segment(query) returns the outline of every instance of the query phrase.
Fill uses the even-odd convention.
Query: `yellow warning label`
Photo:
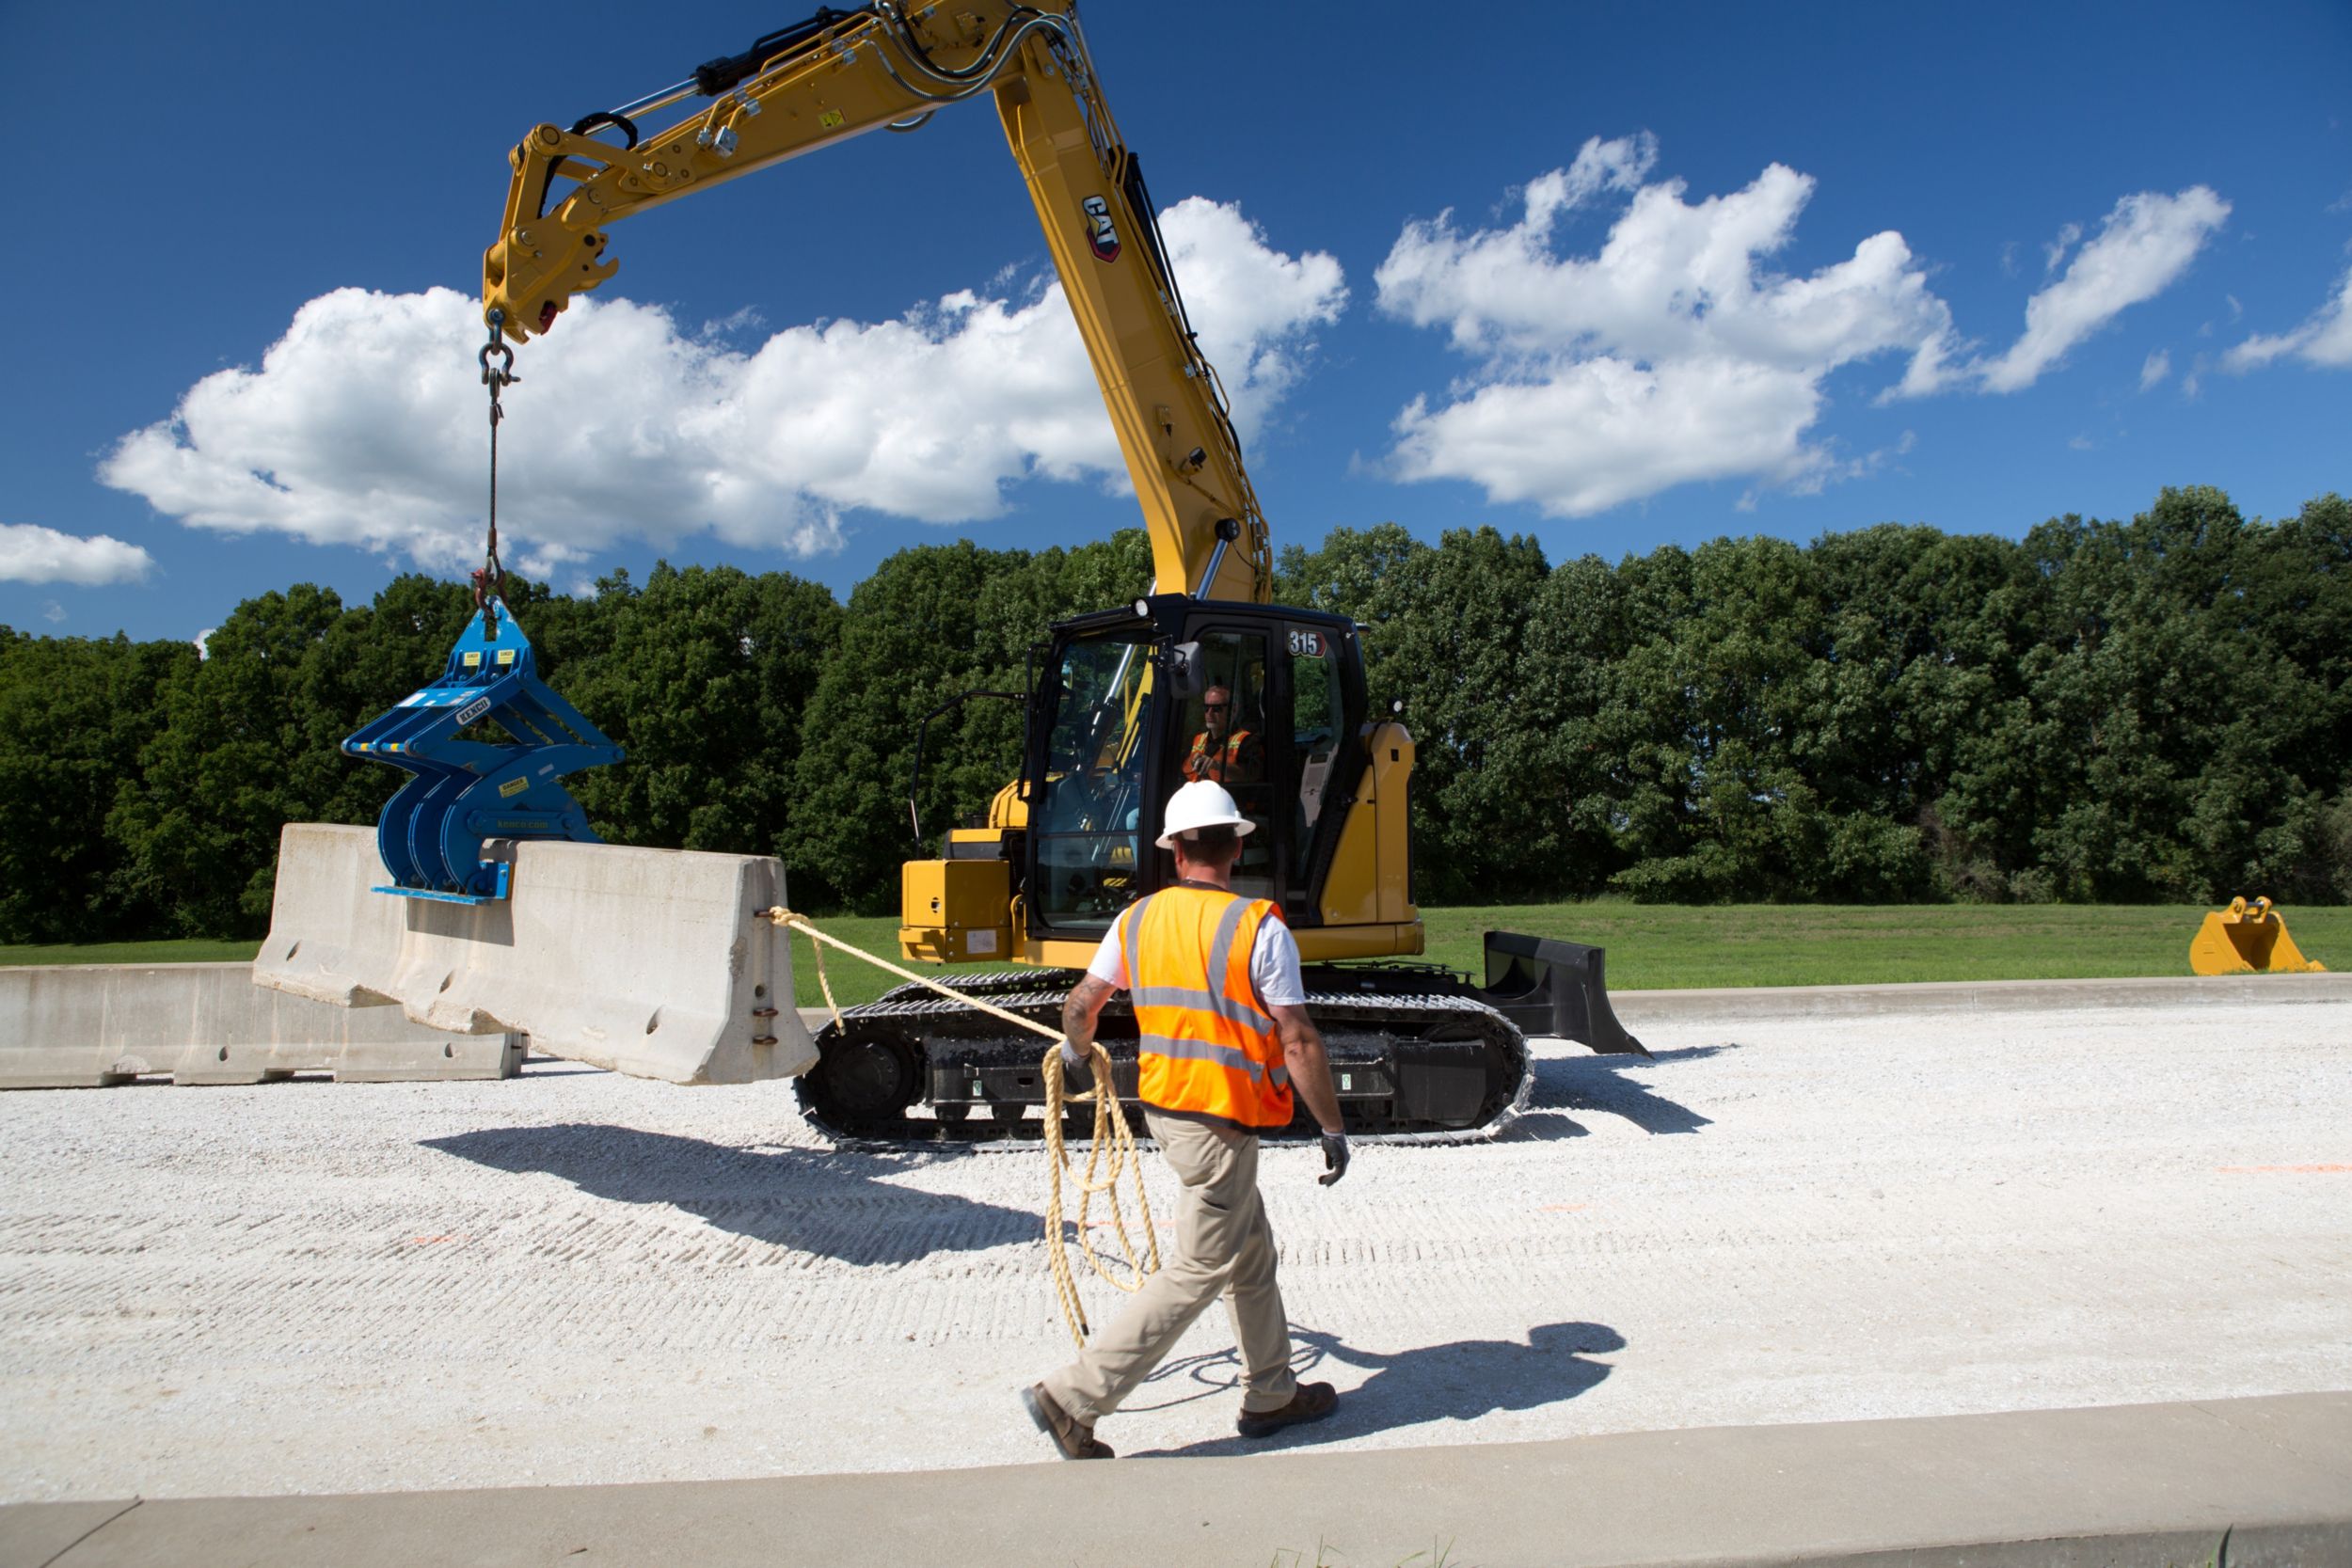
[[[510,798],[526,790],[529,786],[529,779],[517,777],[501,785],[499,791],[501,798]]]
[[[516,650],[509,648],[499,650],[497,663],[502,666],[514,664],[516,657]]]
[[[467,651],[463,656],[462,662],[464,667],[470,669],[479,667],[482,660],[481,653],[477,651]]]

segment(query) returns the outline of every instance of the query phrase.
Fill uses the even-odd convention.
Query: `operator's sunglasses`
[[[1204,711],[1226,711],[1230,706],[1229,703],[1204,703]]]

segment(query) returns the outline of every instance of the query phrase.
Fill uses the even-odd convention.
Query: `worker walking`
[[[1179,881],[1124,910],[1064,1006],[1065,1060],[1088,1061],[1102,1007],[1115,990],[1129,990],[1140,1035],[1139,1092],[1149,1130],[1181,1182],[1174,1252],[1077,1358],[1022,1393],[1031,1417],[1069,1459],[1112,1458],[1092,1429],[1149,1375],[1210,1301],[1222,1295],[1232,1320],[1245,1378],[1238,1432],[1253,1438],[1332,1414],[1338,1400],[1329,1383],[1298,1384],[1289,1366],[1291,1344],[1279,1286],[1274,1241],[1256,1182],[1260,1132],[1290,1123],[1295,1090],[1321,1127],[1327,1187],[1345,1174],[1349,1157],[1325,1047],[1306,1010],[1297,947],[1272,901],[1245,899],[1230,888],[1242,837],[1253,830],[1222,785],[1205,779],[1182,785],[1169,800],[1158,847],[1174,850]]]

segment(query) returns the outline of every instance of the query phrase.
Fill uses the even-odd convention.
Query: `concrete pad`
[[[0,967],[0,1088],[100,1086],[167,1074],[177,1084],[255,1084],[306,1072],[328,1072],[342,1082],[390,1082],[504,1078],[519,1070],[524,1048],[520,1035],[453,1035],[419,1026],[395,1011],[349,1009],[255,987],[245,963]]]
[[[404,1568],[421,1561],[503,1565],[570,1563],[956,1562],[980,1568],[1056,1562],[1164,1565],[1475,1563],[1490,1568],[1818,1562],[1957,1565],[2212,1561],[2225,1530],[2238,1566],[2352,1562],[2352,1393],[1796,1426],[1703,1429],[1441,1449],[1006,1466],[955,1471],[613,1486],[149,1502],[104,1525],[58,1560],[60,1568],[146,1568],[167,1563],[234,1560],[260,1568]],[[2292,1429],[2319,1443],[2312,1456],[2284,1451],[2257,1433]]]
[[[0,1568],[43,1568],[101,1527],[139,1505],[136,1499],[41,1503],[0,1509]]]
[[[2193,1010],[2265,1004],[2352,1002],[2352,974],[2153,977],[1907,983],[1852,986],[1732,988],[1612,991],[1613,1005],[1628,1026],[1717,1020],[1748,1021],[1802,1018],[1855,1018],[1915,1013],[1962,1014],[2133,1007]]]
[[[1686,1022],[1822,1018],[1851,1018],[1920,1013],[1986,1013],[2125,1007],[2201,1008],[2255,1004],[2352,1002],[2352,973],[2207,977],[2167,976],[1972,982],[1899,983],[1853,986],[1679,989],[1613,991],[1613,1006],[1622,1021],[1658,1026]],[[828,1024],[832,1014],[822,1006],[800,1008],[801,1020],[813,1032]]]
[[[780,1083],[693,1088],[536,1059],[519,1082],[0,1097],[0,1501],[739,1480],[1033,1462],[1040,1439],[1006,1392],[1067,1358],[1039,1223],[1047,1170],[1036,1142],[990,1152],[842,1147],[807,1124]],[[1529,1442],[1622,1433],[2231,1399],[2352,1386],[2352,1007],[2288,1004],[2172,1015],[2141,1009],[1751,1024],[1661,1035],[1646,1061],[1542,1040],[1529,1113],[1493,1141],[1443,1148],[1362,1147],[1344,1183],[1324,1189],[1311,1146],[1268,1146],[1260,1161],[1299,1372],[1341,1388],[1336,1419],[1266,1447],[1320,1452]],[[1103,1434],[1126,1457],[1265,1457],[1232,1435],[1231,1327],[1211,1311]],[[1175,1176],[1148,1152],[1143,1170],[1157,1218],[1172,1212]],[[1117,1292],[1086,1275],[1088,1311],[1113,1311]]]
[[[534,1052],[679,1084],[735,1084],[794,1076],[815,1064],[815,1045],[792,1006],[788,936],[756,914],[786,900],[783,869],[775,859],[558,842],[518,843],[510,899],[472,906],[372,893],[385,879],[371,829],[289,823],[283,831],[271,931],[253,967],[254,984],[348,1007],[396,1002],[410,1019],[438,1031],[528,1033]]]

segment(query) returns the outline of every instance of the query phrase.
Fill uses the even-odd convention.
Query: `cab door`
[[[1284,746],[1279,742],[1288,723],[1289,701],[1280,662],[1272,657],[1277,628],[1248,613],[1248,607],[1218,607],[1197,615],[1186,629],[1192,662],[1186,694],[1169,705],[1161,800],[1188,782],[1212,782],[1223,785],[1254,830],[1244,837],[1232,888],[1247,896],[1280,899],[1285,876],[1289,832]],[[1160,850],[1162,884],[1174,880],[1173,853]]]
[[[1360,779],[1365,755],[1360,738],[1364,709],[1359,652],[1353,628],[1318,622],[1293,621],[1284,626],[1282,683],[1289,697],[1286,766],[1293,831],[1287,847],[1283,911],[1294,928],[1322,924],[1321,891]]]

